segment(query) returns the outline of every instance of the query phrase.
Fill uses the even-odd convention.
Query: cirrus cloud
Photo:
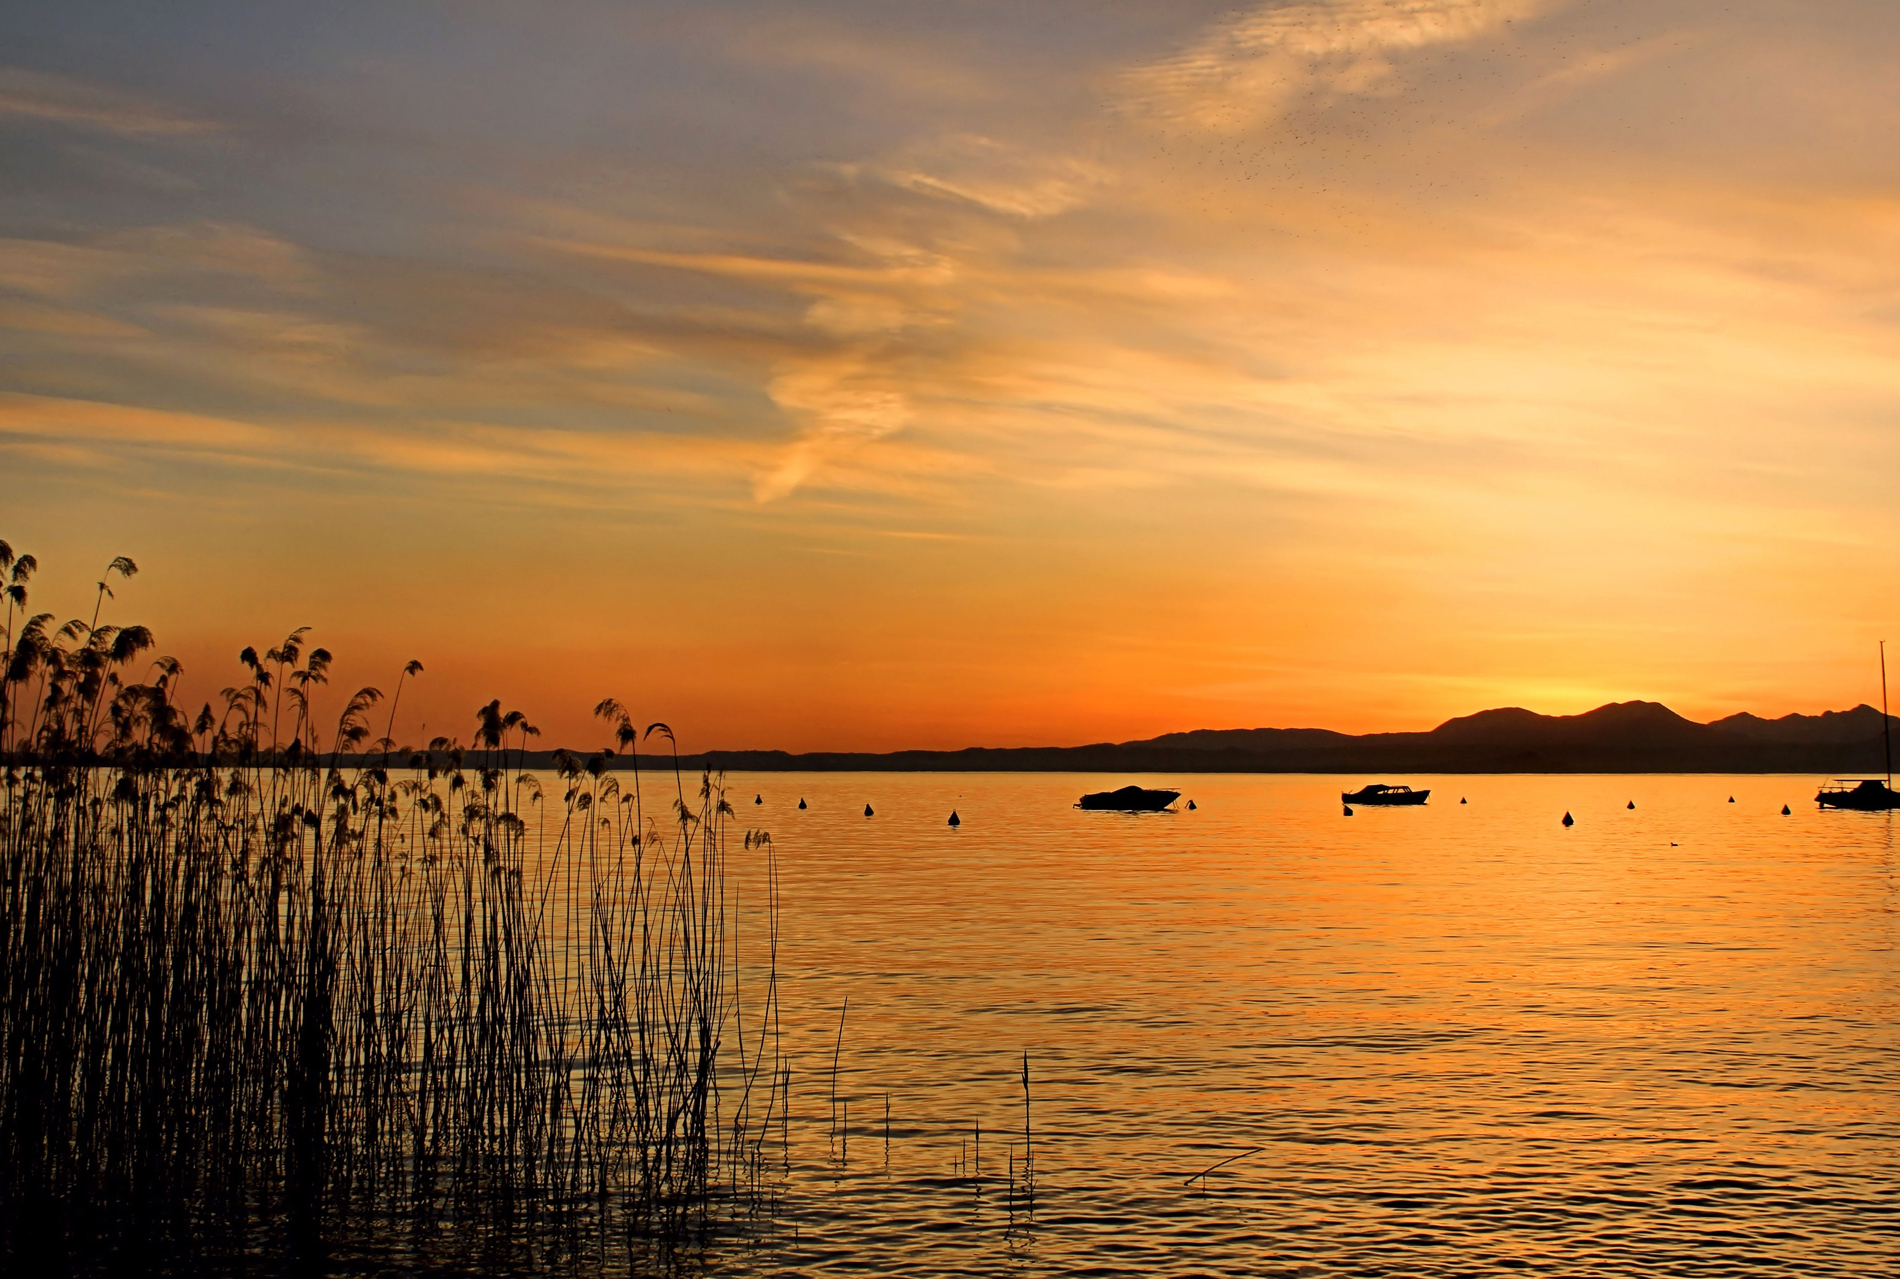
[[[1160,118],[1215,129],[1245,128],[1274,117],[1295,98],[1313,91],[1352,95],[1387,92],[1394,71],[1388,55],[1427,46],[1470,41],[1553,6],[1546,0],[1319,0],[1315,3],[1262,6],[1212,25],[1176,54],[1138,68],[1127,77],[1134,105]]]

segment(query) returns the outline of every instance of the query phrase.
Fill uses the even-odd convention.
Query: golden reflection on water
[[[1148,815],[1079,812],[1072,801],[1112,779],[1042,774],[763,774],[730,779],[739,821],[772,831],[782,864],[784,1042],[795,1072],[783,1239],[718,1269],[946,1273],[1478,1273],[1526,1268],[1561,1274],[1876,1274],[1892,1267],[1897,1126],[1895,817],[1815,810],[1810,777],[1409,777],[1434,791],[1426,808],[1342,811],[1338,793],[1368,779],[1297,776],[1173,777],[1198,810]],[[1029,1054],[1037,1196],[1033,1221],[1006,1190],[1022,1139],[1021,1054]],[[1198,1183],[1185,1180],[1222,1158],[1259,1147]]]

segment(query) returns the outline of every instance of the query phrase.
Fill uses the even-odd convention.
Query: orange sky
[[[1410,730],[1494,704],[1570,713],[1613,699],[1656,698],[1693,717],[1838,708],[1877,698],[1873,640],[1899,636],[1900,316],[1900,13],[1891,4],[1355,0],[1245,8],[1052,3],[1033,12],[895,5],[475,5],[400,15],[342,6],[319,22],[208,4],[113,23],[0,16],[0,469],[0,537],[41,559],[31,607],[86,616],[99,566],[124,553],[143,567],[111,606],[186,662],[194,699],[236,681],[235,651],[304,624],[338,654],[337,684],[391,684],[403,659],[423,660],[398,736],[468,735],[474,705],[499,695],[559,742],[591,742],[588,708],[610,693],[696,747],[872,748],[1122,740],[1193,727],[1288,725]]]

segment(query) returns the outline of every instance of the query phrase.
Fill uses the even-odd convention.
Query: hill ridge
[[[1549,716],[1518,707],[1494,708],[1449,720],[1428,731],[1355,735],[1314,728],[1199,729],[1116,743],[1037,747],[969,747],[951,750],[848,751],[710,750],[678,757],[682,768],[742,771],[1054,771],[1137,773],[1261,772],[1375,773],[1546,772],[1691,772],[1876,774],[1884,767],[1880,711],[1864,703],[1847,711],[1766,719],[1744,713],[1703,724],[1687,719],[1658,701],[1613,702],[1575,715]],[[510,752],[509,767],[547,767],[553,751]],[[641,768],[672,768],[672,756],[641,755]],[[635,766],[629,757],[615,757],[607,765],[618,770]],[[1900,731],[1900,717],[1889,717],[1889,725]]]

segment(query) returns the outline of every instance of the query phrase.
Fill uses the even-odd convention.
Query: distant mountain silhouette
[[[1770,721],[1745,712],[1711,722],[1710,729],[1760,741],[1791,743],[1817,743],[1838,744],[1880,739],[1881,731],[1881,715],[1879,709],[1863,704],[1845,712],[1828,711],[1816,716],[1791,714]],[[1890,718],[1900,729],[1900,715]]]
[[[1429,735],[1448,743],[1491,746],[1560,745],[1622,746],[1649,749],[1659,745],[1705,745],[1712,729],[1684,718],[1658,702],[1633,701],[1609,704],[1575,716],[1545,716],[1517,707],[1485,711],[1444,722]]]
[[[681,767],[753,771],[1058,771],[1134,773],[1289,772],[1344,773],[1783,772],[1831,775],[1875,775],[1882,767],[1881,714],[1871,706],[1770,720],[1744,713],[1703,724],[1686,719],[1660,703],[1628,700],[1570,716],[1545,716],[1520,707],[1497,708],[1449,720],[1428,732],[1354,735],[1313,728],[1206,729],[1171,733],[1144,740],[1065,747],[971,748],[953,751],[842,752],[714,751],[680,757]],[[549,767],[552,751],[509,752],[509,767]],[[645,754],[640,767],[671,770],[672,758]],[[633,762],[622,756],[608,766],[621,770]],[[1900,738],[1900,716],[1890,720]]]
[[[1205,729],[1171,733],[1143,741],[1121,744],[1125,746],[1142,746],[1166,749],[1210,750],[1232,750],[1262,752],[1335,746],[1354,740],[1351,736],[1331,730],[1307,728],[1258,728],[1252,729],[1210,730]]]

